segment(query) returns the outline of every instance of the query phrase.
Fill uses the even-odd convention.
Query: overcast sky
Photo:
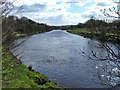
[[[24,9],[19,13],[16,14],[19,16],[24,16],[29,18],[37,22],[41,23],[45,23],[49,25],[74,25],[80,23],[82,23],[88,20],[92,16],[93,16],[100,19],[102,18],[102,15],[100,11],[102,9],[112,7],[116,5],[114,4],[113,4],[112,0],[16,0],[14,3],[15,7],[17,8],[21,6],[22,4]]]

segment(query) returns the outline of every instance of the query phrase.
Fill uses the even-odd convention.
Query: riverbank
[[[23,64],[11,53],[9,49],[16,47],[22,44],[20,43],[24,43],[22,42],[18,43],[20,44],[16,46],[12,45],[13,42],[18,39],[26,37],[30,37],[30,36],[35,34],[40,33],[46,32],[52,30],[52,27],[48,25],[44,24],[37,23],[33,21],[30,19],[23,17],[24,18],[20,18],[13,16],[8,16],[3,19],[2,28],[2,35],[3,33],[2,40],[2,48],[3,46],[2,54],[3,52],[2,59],[2,82],[3,88],[59,88],[59,87],[56,83],[52,82],[50,82],[46,76],[42,74],[40,74],[31,69],[31,67],[28,68],[28,67]],[[7,47],[8,49],[6,49]]]
[[[120,41],[120,35],[111,33],[106,33],[103,40],[103,38],[101,38],[100,33],[98,33],[92,32],[85,28],[76,28],[78,29],[68,30],[67,31],[67,32],[74,34],[80,35],[86,38],[89,38],[98,40],[103,41],[104,40],[105,42],[109,42],[120,43],[117,41]]]
[[[4,54],[2,56],[2,88],[60,88],[58,84],[55,83],[50,81],[45,75],[41,74],[38,73],[32,70],[29,70],[28,67],[21,63],[21,61],[19,60],[14,56],[13,55],[9,50],[5,50],[5,47],[3,47],[3,50]]]

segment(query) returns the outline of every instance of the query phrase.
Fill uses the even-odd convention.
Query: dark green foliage
[[[3,20],[2,24],[2,28],[3,40],[2,39],[3,43],[11,44],[9,43],[13,42],[17,37],[24,36],[28,36],[34,34],[45,32],[52,30],[52,27],[48,26],[49,25],[37,23],[25,17],[20,18],[13,16],[8,16],[10,17],[5,17]]]

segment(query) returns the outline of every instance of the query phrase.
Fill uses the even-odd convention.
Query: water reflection
[[[98,72],[97,71],[98,75],[98,76],[102,83],[104,84],[112,87],[119,86],[120,82],[120,71],[119,66],[115,63],[111,61],[107,61],[107,63],[103,63],[105,64],[101,63],[96,66],[96,68]]]

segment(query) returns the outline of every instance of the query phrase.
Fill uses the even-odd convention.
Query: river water
[[[110,69],[114,69],[117,67],[116,66],[113,62],[109,61],[106,60],[106,61],[93,60],[88,57],[89,56],[90,56],[92,51],[94,50],[99,56],[105,56],[106,51],[105,50],[104,48],[98,48],[97,45],[100,44],[98,41],[88,39],[81,36],[75,35],[62,30],[54,30],[52,31],[40,34],[33,35],[25,41],[19,46],[14,49],[14,54],[19,55],[16,57],[20,58],[23,63],[28,66],[31,65],[35,71],[44,74],[49,77],[50,80],[55,82],[59,84],[61,87],[78,88],[102,88],[114,86],[120,83],[120,78],[115,77],[115,80],[109,80],[111,76],[104,70],[105,66],[109,67]],[[22,41],[24,39],[20,39],[14,42],[16,44]]]

